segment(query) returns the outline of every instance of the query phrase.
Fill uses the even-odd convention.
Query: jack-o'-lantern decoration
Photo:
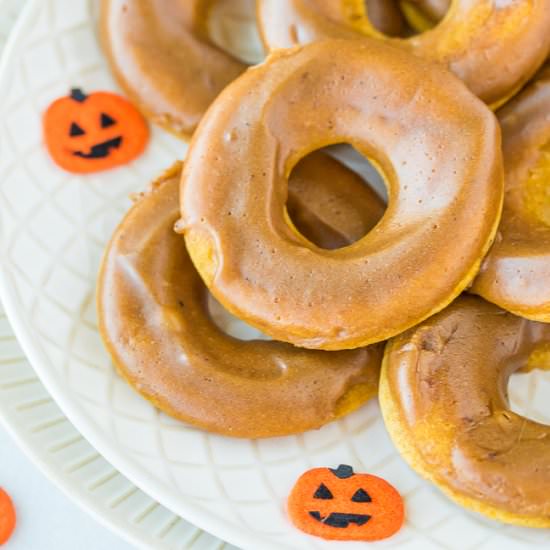
[[[341,465],[337,469],[317,468],[305,472],[297,481],[288,499],[288,509],[290,517],[296,527],[307,533],[331,540],[351,540],[372,541],[384,539],[396,533],[402,526],[404,519],[404,506],[402,498],[395,488],[381,478],[367,474],[355,474],[351,466]]]
[[[44,115],[43,125],[45,142],[51,156],[58,165],[69,172],[80,173],[89,173],[109,169],[129,162],[142,153],[148,141],[149,131],[146,121],[133,105],[120,95],[111,92],[99,91],[87,95],[81,90],[75,87],[67,97],[59,98],[50,105]]]

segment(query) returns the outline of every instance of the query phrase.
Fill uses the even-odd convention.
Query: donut
[[[500,105],[517,92],[531,77],[542,64],[550,52],[550,0],[537,0],[504,2],[497,0],[453,0],[447,15],[441,23],[425,33],[405,38],[393,38],[384,36],[374,28],[368,17],[363,0],[258,0],[258,21],[263,41],[268,49],[284,48],[328,38],[359,38],[370,36],[399,46],[421,57],[442,63],[464,81],[471,91],[492,107]]]
[[[201,428],[226,435],[251,438],[286,435],[316,428],[355,409],[376,393],[382,350],[380,346],[334,353],[301,349],[274,341],[241,341],[225,334],[216,326],[209,315],[206,289],[188,257],[183,238],[172,231],[179,214],[178,197],[181,166],[177,165],[158,180],[133,207],[117,229],[105,253],[98,281],[98,309],[100,333],[119,373],[143,396],[167,414]],[[350,181],[356,183],[343,167],[332,167],[331,174],[340,176],[338,183],[324,183],[325,195],[330,187],[335,194]],[[339,227],[337,218],[335,226],[342,236],[346,233],[346,227]],[[351,204],[349,208],[353,217],[356,207]],[[310,185],[321,183],[310,178]],[[301,170],[307,174],[307,166]]]
[[[550,527],[550,512],[548,508],[548,488],[550,484],[550,428],[510,411],[507,393],[507,384],[512,373],[529,364],[529,358],[550,342],[550,325],[527,320],[506,312],[478,297],[464,295],[442,312],[389,342],[386,349],[381,375],[379,396],[384,420],[391,437],[405,460],[420,474],[431,481],[460,505],[500,521],[531,527]]]
[[[509,311],[532,320],[550,322],[550,202],[548,196],[548,188],[550,180],[550,66],[546,66],[526,89],[499,111],[498,116],[503,131],[503,148],[505,172],[505,197],[503,214],[496,241],[484,262],[471,290],[475,293]]]
[[[100,29],[103,47],[114,75],[125,92],[142,112],[155,123],[185,139],[190,137],[206,109],[223,88],[246,69],[246,65],[214,45],[208,35],[206,25],[207,15],[213,0],[102,0]]]
[[[326,40],[289,50],[280,50],[230,84],[213,103],[193,138],[183,174],[180,198],[182,215],[176,230],[184,235],[191,258],[212,293],[229,311],[274,338],[303,347],[329,350],[348,349],[382,341],[403,331],[446,306],[471,282],[493,239],[500,216],[503,192],[499,129],[494,116],[452,73],[381,41],[366,39],[361,41]],[[381,221],[363,238],[349,246],[332,251],[323,250],[299,236],[285,220],[287,178],[295,164],[313,150],[336,143],[352,143],[357,150],[380,167],[388,187],[389,205]]]

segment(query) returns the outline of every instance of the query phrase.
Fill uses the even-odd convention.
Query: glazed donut
[[[152,121],[184,138],[190,137],[206,109],[223,88],[246,69],[246,65],[221,50],[210,41],[206,28],[207,13],[213,0],[101,0],[101,28],[102,42],[112,70],[122,88],[132,100]]]
[[[532,83],[498,113],[503,135],[503,146],[505,173],[505,197],[503,214],[495,243],[483,263],[482,268],[471,289],[475,293],[511,312],[534,320],[550,322],[550,202],[548,196],[550,177],[550,66],[546,66]]]
[[[328,38],[358,38],[370,36],[393,43],[421,57],[442,63],[464,81],[471,91],[488,104],[495,107],[504,102],[521,88],[538,69],[550,52],[550,0],[540,0],[501,2],[497,0],[453,0],[447,15],[441,23],[427,32],[404,39],[387,37],[376,31],[368,18],[363,0],[258,0],[258,20],[263,41],[268,49],[284,48]]]
[[[434,483],[460,505],[501,521],[532,527],[550,527],[550,511],[548,507],[548,488],[550,484],[550,427],[530,420],[511,411],[507,395],[508,380],[513,372],[529,364],[530,355],[550,343],[550,326],[519,318],[473,296],[464,296],[434,317],[390,341],[387,346],[382,369],[379,395],[383,416],[389,433],[405,460],[419,473]]]
[[[191,143],[182,179],[181,202],[182,217],[176,229],[184,234],[190,256],[206,284],[218,300],[235,315],[273,337],[302,347],[332,350],[358,347],[381,341],[399,333],[446,306],[472,281],[495,233],[502,205],[502,172],[499,129],[493,114],[448,71],[379,41],[324,40],[298,49],[276,51],[262,64],[250,70],[226,88],[209,109]],[[352,143],[358,151],[381,167],[387,182],[390,203],[383,218],[369,234],[350,246],[334,251],[321,250],[295,233],[285,219],[286,183],[294,165],[311,151],[335,143]],[[449,246],[450,235],[461,235]]]
[[[183,239],[172,230],[179,215],[178,200],[180,169],[178,164],[163,176],[134,206],[116,231],[106,251],[99,278],[98,305],[100,332],[119,372],[137,391],[166,413],[207,430],[227,435],[252,438],[285,435],[316,428],[355,409],[376,393],[382,348],[378,346],[358,350],[333,353],[300,349],[274,341],[241,341],[224,334],[212,321],[208,311],[206,290],[188,257]],[[308,180],[310,186],[322,184],[321,196],[339,192],[338,186],[356,185],[355,176],[333,160],[327,159],[325,166],[332,163],[330,174],[339,177],[338,182]],[[340,207],[356,215],[356,206],[340,199]],[[334,230],[341,236],[346,234],[346,227],[339,226],[337,217]],[[308,169],[307,165],[300,169],[302,180],[307,177]],[[301,181],[300,188],[308,187]]]

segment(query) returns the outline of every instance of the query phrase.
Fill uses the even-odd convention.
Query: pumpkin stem
[[[330,470],[334,475],[340,479],[345,479],[350,477],[354,475],[353,469],[352,466],[346,465],[341,465],[343,464],[339,465],[337,469],[334,469],[330,468]]]
[[[84,102],[87,98],[88,96],[79,88],[72,88],[70,92],[70,97],[74,100],[78,102]]]

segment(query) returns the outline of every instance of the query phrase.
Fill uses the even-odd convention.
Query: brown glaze
[[[529,524],[529,519],[543,518],[549,527],[548,488],[550,484],[550,428],[518,415],[510,410],[507,394],[508,381],[511,374],[527,364],[528,358],[537,347],[550,343],[550,326],[516,317],[478,298],[470,296],[460,298],[442,312],[391,341],[385,354],[381,385],[381,403],[386,424],[396,444],[413,467],[433,481],[462,504],[501,520]]]
[[[383,340],[400,332],[447,305],[472,280],[492,240],[500,215],[502,196],[502,173],[499,130],[494,116],[452,73],[379,41],[365,39],[358,41],[323,41],[299,48],[274,52],[263,64],[250,70],[224,90],[207,113],[193,139],[183,175],[181,199],[182,219],[177,230],[184,232],[191,258],[214,295],[230,311],[273,337],[305,347],[327,349],[352,348]],[[335,143],[349,143],[380,166],[388,181],[389,205],[384,217],[367,236],[350,246],[334,251],[322,250],[296,235],[285,219],[286,181],[294,165],[310,151]]]
[[[363,0],[258,0],[258,15],[262,38],[269,49],[288,47],[328,38],[361,38],[365,36],[372,36],[392,43],[426,59],[442,63],[463,80],[474,93],[489,105],[499,105],[514,94],[536,71],[544,61],[550,52],[550,0],[501,1],[497,0],[453,0],[447,16],[434,28],[421,34],[404,39],[386,37],[375,30],[368,17]],[[333,16],[339,9],[339,16]]]
[[[503,214],[496,241],[485,261],[471,290],[503,308],[522,316],[541,321],[550,322],[550,225],[548,189],[550,182],[550,67],[547,66],[521,94],[499,111],[498,116],[503,132],[503,147],[505,171],[505,197]]]
[[[262,437],[291,434],[318,427],[353,410],[376,393],[382,348],[378,346],[347,352],[307,351],[274,341],[241,341],[224,334],[210,318],[207,302],[208,293],[187,254],[183,238],[172,231],[179,214],[178,198],[180,171],[179,164],[161,178],[134,206],[116,231],[106,252],[99,279],[98,306],[101,334],[119,372],[135,389],[159,408],[177,418],[211,431],[238,437]],[[339,176],[344,186],[355,177],[335,161],[329,160],[331,174]],[[341,238],[347,231],[335,220],[335,231]],[[302,177],[307,177],[307,167],[301,167]],[[329,184],[323,184],[324,194],[328,194]],[[309,186],[318,183],[309,178]]]
[[[213,0],[101,0],[101,31],[103,45],[113,71],[120,85],[139,108],[156,123],[185,138],[191,135],[203,114],[212,101],[226,85],[245,70],[246,66],[214,45],[209,39],[206,29],[206,21],[208,10]]]

